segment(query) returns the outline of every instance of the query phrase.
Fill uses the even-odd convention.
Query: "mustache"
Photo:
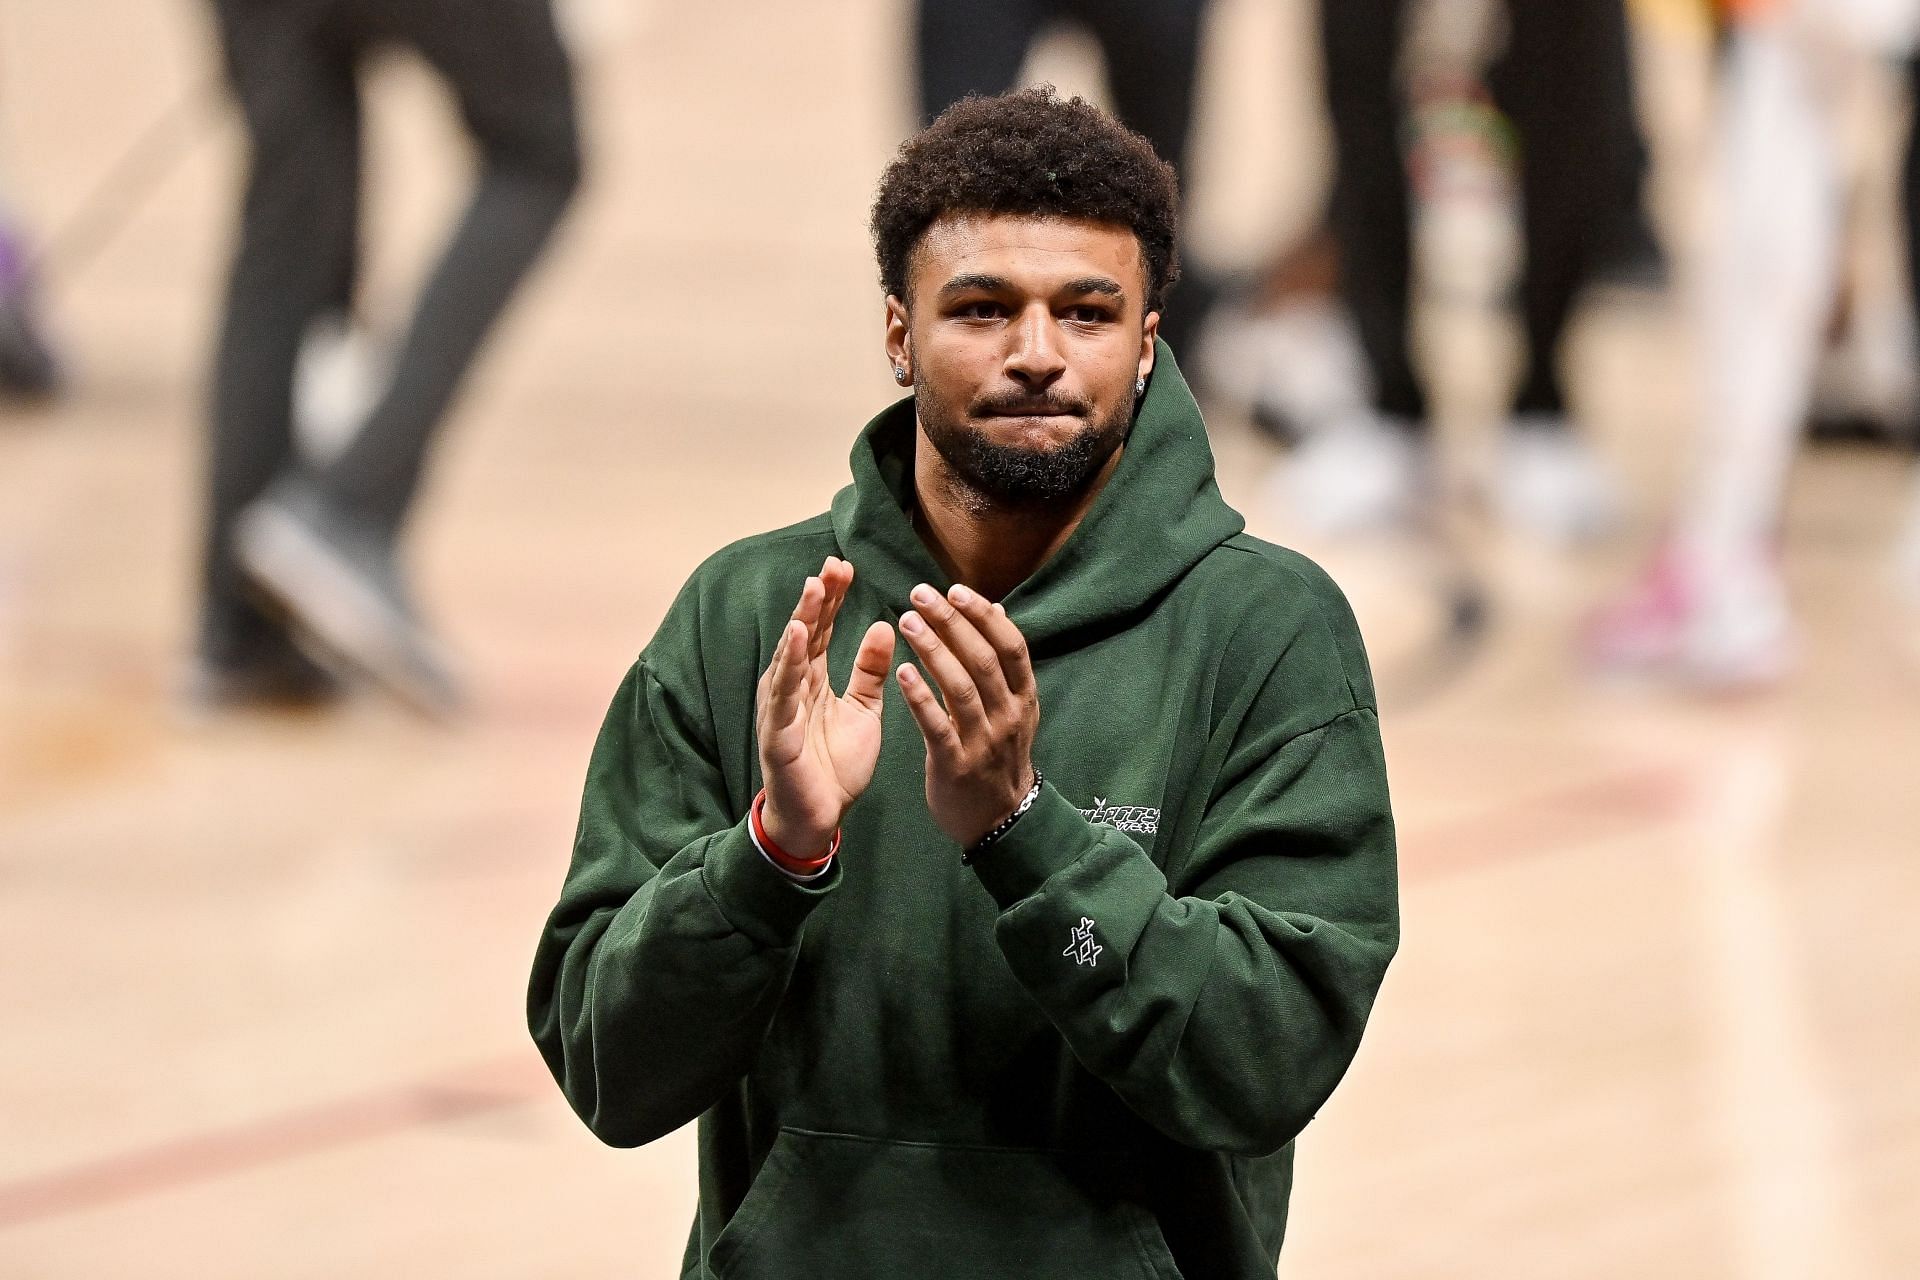
[[[1091,407],[1082,400],[1045,396],[1038,397],[1013,395],[990,398],[977,402],[974,407],[974,416],[1052,416],[1061,415],[1086,417]]]

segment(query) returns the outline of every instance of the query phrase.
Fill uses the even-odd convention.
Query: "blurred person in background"
[[[1406,153],[1415,133],[1415,94],[1472,104],[1465,64],[1483,52],[1453,50],[1455,64],[1430,84],[1409,41],[1416,21],[1442,31],[1441,43],[1500,49],[1484,81],[1514,131],[1523,244],[1518,300],[1526,341],[1524,373],[1514,393],[1492,479],[1493,505],[1509,524],[1557,542],[1601,534],[1615,522],[1620,506],[1615,484],[1572,423],[1559,365],[1568,320],[1583,288],[1600,278],[1659,268],[1642,201],[1646,154],[1636,118],[1623,0],[1569,0],[1556,4],[1509,2],[1502,11],[1478,0],[1330,0],[1321,7],[1325,86],[1337,157],[1330,209],[1340,292],[1364,353],[1361,385],[1313,388],[1332,415],[1301,426],[1304,442],[1280,475],[1283,501],[1308,527],[1335,534],[1403,525],[1432,497],[1429,403],[1411,351],[1415,193]],[[1322,322],[1310,324],[1309,342],[1338,356],[1341,338]]]
[[[213,0],[230,86],[244,116],[250,163],[213,375],[210,486],[197,657],[191,696],[204,706],[315,700],[335,692],[338,674],[364,673],[422,709],[443,714],[458,705],[460,687],[410,599],[399,557],[401,535],[431,441],[476,353],[567,209],[582,174],[573,79],[548,0]],[[352,311],[359,258],[362,69],[371,53],[385,45],[413,51],[449,84],[478,157],[473,194],[421,294],[387,384],[344,451],[322,466],[301,457],[294,435],[296,366],[307,338]]]
[[[20,224],[8,206],[4,186],[0,184],[0,400],[37,401],[57,392],[61,382],[60,364],[46,336],[41,317],[37,285],[32,267],[31,247]]]
[[[915,38],[922,127],[968,94],[995,95],[1013,87],[1034,42],[1051,26],[1065,21],[1080,24],[1094,37],[1103,53],[1110,98],[1118,118],[1145,137],[1190,187],[1189,165],[1198,67],[1210,0],[917,0]],[[1188,259],[1162,318],[1160,336],[1184,358],[1219,292],[1217,284]]]
[[[1911,57],[1920,31],[1920,0],[1725,0],[1726,30],[1714,180],[1698,302],[1702,357],[1699,453],[1667,538],[1629,592],[1596,616],[1585,639],[1588,658],[1602,671],[1653,676],[1708,688],[1764,684],[1786,675],[1796,659],[1796,635],[1778,547],[1790,464],[1808,412],[1818,360],[1838,281],[1842,202],[1839,106],[1850,72],[1867,59]],[[1909,137],[1904,191],[1910,260],[1920,231],[1920,133]],[[1920,590],[1920,506],[1916,506],[1903,557],[1912,586]]]
[[[1373,690],[1359,631],[1338,587],[1306,558],[1251,538],[1218,493],[1204,419],[1155,327],[1176,263],[1176,179],[1147,143],[1086,103],[1034,90],[961,102],[904,145],[882,181],[871,220],[886,300],[885,350],[907,397],[872,419],[852,449],[853,481],[821,516],[722,549],[696,571],[616,693],[591,759],[570,868],[533,962],[528,1021],[576,1113],[607,1143],[641,1145],[699,1118],[699,1195],[682,1274],[952,1280],[1153,1275],[1272,1280],[1293,1178],[1293,1143],[1347,1070],[1398,937],[1395,843]],[[894,618],[910,653],[897,667]]]

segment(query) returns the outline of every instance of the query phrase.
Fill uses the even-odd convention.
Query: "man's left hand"
[[[977,842],[1013,813],[1035,779],[1030,753],[1040,717],[1036,686],[1025,639],[1001,606],[958,584],[944,598],[923,583],[910,594],[915,608],[902,616],[899,628],[926,671],[902,663],[895,676],[926,743],[926,798],[936,825],[964,848]],[[939,698],[928,684],[927,675],[939,685]]]

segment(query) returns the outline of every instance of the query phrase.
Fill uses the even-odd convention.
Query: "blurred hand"
[[[972,590],[956,584],[945,599],[923,583],[911,593],[915,609],[901,616],[901,628],[906,640],[940,689],[938,699],[919,670],[904,663],[896,678],[926,742],[926,796],[930,812],[941,829],[964,848],[975,843],[1012,814],[1034,782],[1031,749],[1039,721],[1037,690],[1024,638],[999,604],[991,604]]]
[[[836,557],[828,557],[819,575],[807,579],[794,612],[756,689],[756,735],[767,799],[761,816],[768,836],[781,850],[805,858],[825,851],[851,803],[866,790],[875,771],[881,741],[882,693],[894,643],[892,627],[875,621],[863,637],[844,696],[835,696],[830,685],[826,657],[835,619],[855,574],[852,565]]]

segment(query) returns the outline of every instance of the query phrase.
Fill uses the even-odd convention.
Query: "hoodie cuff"
[[[753,843],[744,821],[713,839],[706,852],[702,874],[708,891],[725,916],[743,933],[766,946],[782,947],[794,944],[807,917],[841,881],[840,860],[837,856],[821,876],[805,881],[793,879],[767,860]]]
[[[994,846],[978,856],[972,865],[981,882],[1003,910],[1036,893],[1051,876],[1071,865],[1096,844],[1098,837],[1081,812],[1048,781],[1032,806]]]

